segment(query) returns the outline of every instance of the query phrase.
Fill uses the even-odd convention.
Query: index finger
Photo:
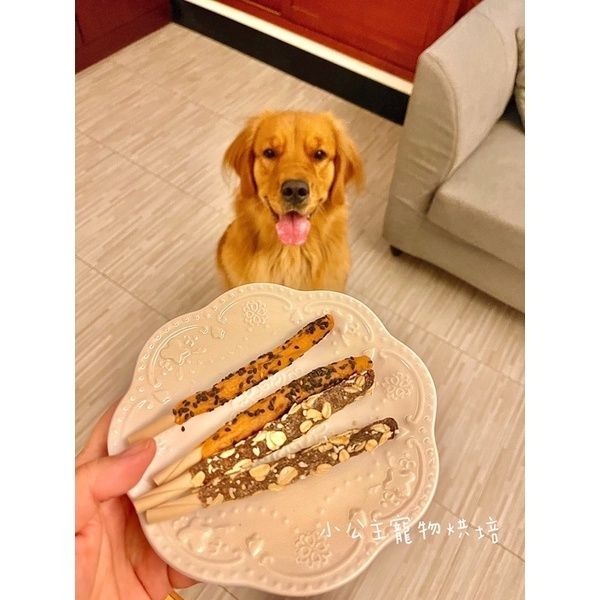
[[[107,455],[107,437],[112,417],[120,401],[116,401],[105,411],[94,427],[86,445],[76,458],[76,467],[85,463]]]

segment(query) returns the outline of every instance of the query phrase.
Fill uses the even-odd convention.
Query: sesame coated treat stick
[[[142,512],[175,497],[195,487],[206,484],[218,477],[252,467],[253,460],[264,457],[299,438],[312,428],[314,424],[326,420],[356,399],[362,396],[372,387],[374,380],[374,372],[370,369],[362,373],[353,375],[319,393],[313,395],[301,402],[295,403],[278,418],[268,423],[252,437],[247,437],[216,455],[202,459],[177,477],[151,490],[133,501],[137,511]]]
[[[290,365],[320,341],[334,328],[334,317],[328,313],[306,325],[293,336],[275,349],[266,353],[225,377],[208,390],[200,391],[178,402],[172,410],[172,414],[163,415],[148,425],[129,436],[127,441],[131,444],[141,439],[155,436],[174,424],[182,425],[189,419],[197,415],[211,411]]]
[[[312,395],[323,391],[329,387],[338,383],[352,375],[372,368],[372,361],[366,356],[346,358],[316,369],[282,387],[273,393],[260,400],[225,424],[204,442],[181,459],[156,474],[153,478],[156,484],[160,485],[176,477],[203,458],[212,456],[255,433],[268,423],[276,419],[289,409],[294,402],[300,402]]]
[[[364,452],[371,452],[396,435],[398,427],[397,423],[393,418],[387,417],[362,428],[355,428],[330,437],[325,441],[270,463],[264,463],[247,470],[224,476],[198,488],[191,494],[162,504],[145,512],[148,523],[153,523],[178,517],[196,509],[217,505],[225,501],[247,497],[263,491],[279,491],[296,482],[312,475],[327,473],[331,468]]]

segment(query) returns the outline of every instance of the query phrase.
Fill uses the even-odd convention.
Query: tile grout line
[[[482,485],[481,491],[475,501],[478,503],[482,495],[492,476],[492,471],[499,458],[506,439],[510,434],[508,431],[503,438],[499,441],[499,445],[491,465],[490,471],[485,478],[485,480]],[[449,512],[458,518],[463,518],[440,501],[441,500],[436,499],[434,501],[441,507]],[[506,546],[499,543],[498,545],[524,562],[525,558],[520,555]],[[469,525],[473,526],[472,521],[468,519]],[[499,374],[506,378],[507,377],[500,373]]]
[[[449,340],[447,340],[435,333],[430,331],[421,325],[398,313],[378,303],[377,301],[369,300],[371,302],[381,308],[381,309],[390,310],[394,316],[400,318],[414,327],[425,333],[434,337],[439,341],[446,343],[454,349],[470,358],[480,364],[490,369],[496,373],[504,377],[512,382],[524,387],[525,383],[511,376],[488,364],[479,358],[475,357],[466,350],[455,345]]]
[[[438,594],[436,594],[435,600],[446,600],[444,599],[439,599],[442,592],[443,583],[449,578],[451,574],[455,564],[457,563],[460,551],[460,547],[458,547],[455,552],[450,562],[448,567],[448,571],[446,575],[443,579],[440,585],[440,590]],[[434,499],[433,503],[442,508],[444,508],[440,503],[435,500]]]
[[[142,78],[146,82],[151,84],[171,94],[174,94],[183,101],[188,102],[198,108],[201,108],[210,112],[213,116],[224,119],[226,121],[231,125],[236,125],[236,123],[232,122],[227,116],[215,111],[210,107],[198,102],[191,98],[149,77],[141,72],[134,71],[133,69],[110,56],[106,60],[112,65],[120,67],[133,74]]]
[[[105,59],[113,65],[123,68],[137,76],[169,93],[174,94],[197,107],[204,109],[216,116],[222,118],[230,124],[235,126],[239,124],[234,122],[225,114],[215,111],[210,107],[196,100],[173,89],[141,72],[137,72],[127,65],[114,58],[114,56],[110,56]],[[356,109],[367,110],[362,107],[340,97],[317,86],[315,86],[296,77],[290,75],[294,80],[311,87],[320,92],[344,101],[351,105]],[[289,75],[286,73],[261,61],[257,61],[265,66],[273,68],[283,75]],[[360,115],[356,114],[351,120],[346,121],[349,127]]]
[[[182,100],[190,103],[197,107],[200,107],[206,110],[214,116],[219,117],[224,116],[209,107],[192,99],[178,91],[168,87],[152,78],[151,78],[140,71],[136,71],[127,65],[120,62],[112,55],[107,57],[106,61],[114,66],[116,66],[124,69],[130,73],[141,78],[146,82],[151,84],[159,88],[168,93],[173,94]]]
[[[76,126],[75,128],[76,132],[87,137],[96,143],[97,143],[110,152],[114,152],[111,149],[97,141],[91,136],[80,128]],[[110,154],[98,159],[88,166],[88,170],[94,169],[102,162],[110,156]],[[75,188],[77,188],[77,181],[79,177],[76,174],[75,183]],[[75,151],[77,151],[77,144],[75,139]],[[75,160],[77,164],[77,157],[76,155]]]
[[[89,268],[114,285],[140,303],[167,321],[171,320],[171,318],[165,315],[119,283],[112,279],[112,278],[102,271],[77,254],[75,256],[77,260],[79,260]],[[76,333],[80,334],[94,323],[91,323]]]
[[[518,559],[524,563],[525,561],[524,557],[520,555],[503,544],[499,542],[498,544],[495,544]],[[434,499],[433,502],[443,509],[450,513],[459,519],[464,518],[457,514],[438,500]],[[468,522],[469,526],[475,528],[472,522],[469,519]],[[488,534],[484,534],[486,538],[491,539]]]
[[[218,584],[218,587],[223,590],[230,596],[235,600],[238,600],[237,596],[236,596],[226,587],[224,585]]]
[[[225,586],[222,585],[218,587],[220,587],[224,590],[235,600],[239,600],[239,598],[229,589]]]
[[[445,582],[448,578],[454,566],[459,559],[460,547],[459,547],[456,552],[450,564],[448,574],[444,579]],[[434,499],[432,503],[434,503],[439,507],[445,510],[456,517],[461,518],[453,512],[444,505],[438,501]],[[525,563],[524,559],[517,555],[509,549],[504,546],[500,544],[497,544],[505,551],[519,559],[522,564]],[[437,595],[435,600],[445,600],[439,597],[442,592],[440,589],[440,593]],[[482,585],[483,585],[484,581],[483,579],[477,588],[477,592]],[[478,594],[475,594],[474,598],[478,598]],[[472,527],[471,523],[468,524]]]
[[[220,210],[213,205],[207,202],[198,196],[191,194],[174,183],[166,179],[162,176],[150,170],[145,166],[139,163],[103,142],[84,130],[78,127],[75,128],[86,135],[95,142],[112,153],[143,170],[146,173],[158,179],[167,185],[176,189],[188,198],[192,200],[200,202],[204,208],[209,208],[213,210]],[[95,166],[110,157],[108,156],[100,160]]]

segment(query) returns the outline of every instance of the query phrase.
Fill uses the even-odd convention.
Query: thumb
[[[136,443],[118,455],[103,457],[86,463],[76,469],[76,532],[80,531],[96,513],[100,502],[123,495],[137,483],[154,457],[156,447],[153,438]]]

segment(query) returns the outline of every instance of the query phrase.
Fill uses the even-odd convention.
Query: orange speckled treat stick
[[[232,399],[288,366],[319,342],[333,329],[334,320],[332,315],[327,314],[308,324],[289,339],[275,349],[260,356],[245,366],[228,375],[208,390],[198,392],[193,395],[178,402],[172,410],[172,415],[163,415],[148,425],[129,436],[127,441],[131,444],[141,439],[155,436],[174,424],[182,425],[189,419],[195,416],[212,410]]]

